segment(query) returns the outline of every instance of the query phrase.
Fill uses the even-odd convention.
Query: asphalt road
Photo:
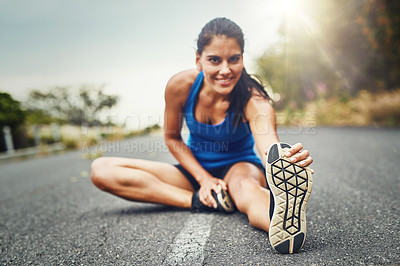
[[[90,264],[103,265],[119,264],[124,265],[232,265],[343,264],[400,264],[400,206],[400,129],[313,128],[309,129],[293,128],[279,129],[280,140],[292,143],[301,142],[311,151],[315,161],[313,168],[315,172],[313,190],[307,209],[307,240],[300,253],[289,255],[282,255],[272,250],[267,239],[267,233],[252,228],[244,215],[237,213],[232,215],[214,214],[192,214],[188,211],[159,205],[129,202],[97,190],[90,182],[90,160],[85,158],[86,151],[67,152],[54,156],[0,164],[0,265],[86,265]],[[114,143],[101,143],[96,149],[111,155],[175,162],[164,146],[162,136],[147,136]]]

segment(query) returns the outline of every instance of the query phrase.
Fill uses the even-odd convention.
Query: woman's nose
[[[226,62],[225,62],[221,64],[220,74],[224,75],[225,74],[229,74],[231,71],[228,63]]]

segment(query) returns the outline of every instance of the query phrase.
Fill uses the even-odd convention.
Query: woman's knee
[[[228,184],[228,185],[231,191],[231,188],[236,191],[238,195],[240,195],[249,190],[255,185],[257,185],[257,184],[254,179],[246,175],[236,175],[235,177],[228,181],[230,181]]]
[[[109,171],[109,169],[108,169],[111,165],[111,158],[105,157],[101,157],[94,160],[91,165],[91,179],[93,184],[97,187],[102,190],[106,190],[108,186],[107,185],[110,180],[109,181],[110,177],[106,175]]]
[[[91,169],[91,179],[93,184],[100,189],[106,191],[111,192],[117,188],[129,186],[132,187],[145,187],[152,179],[147,177],[150,174],[143,170],[135,168],[138,163],[135,159],[131,159],[127,162],[124,158],[106,157],[101,157],[96,159],[92,162]],[[129,163],[131,167],[124,166]]]
[[[249,193],[252,194],[255,188],[256,190],[258,185],[259,186],[255,180],[246,176],[239,176],[233,180],[232,179],[232,184],[228,184],[230,193],[233,197],[235,201],[235,204],[238,209],[238,210],[242,212],[246,210],[250,202],[251,197],[249,197]]]

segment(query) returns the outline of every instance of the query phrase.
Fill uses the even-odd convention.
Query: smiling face
[[[227,96],[230,94],[237,83],[241,75],[243,67],[243,59],[242,50],[235,38],[229,38],[224,35],[220,35],[218,36],[214,36],[211,41],[204,49],[201,54],[202,55],[196,54],[196,64],[199,69],[203,70],[204,76],[204,84],[207,88],[211,89],[216,93],[222,96]]]

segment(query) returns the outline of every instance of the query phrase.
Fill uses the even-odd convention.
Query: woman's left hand
[[[308,167],[313,161],[312,157],[310,157],[310,153],[307,149],[303,150],[303,145],[300,143],[296,143],[298,144],[293,145],[289,150],[285,152],[285,157],[290,157],[289,160],[293,163],[299,163],[297,164],[303,167]],[[314,174],[314,170],[310,168],[311,173]]]

